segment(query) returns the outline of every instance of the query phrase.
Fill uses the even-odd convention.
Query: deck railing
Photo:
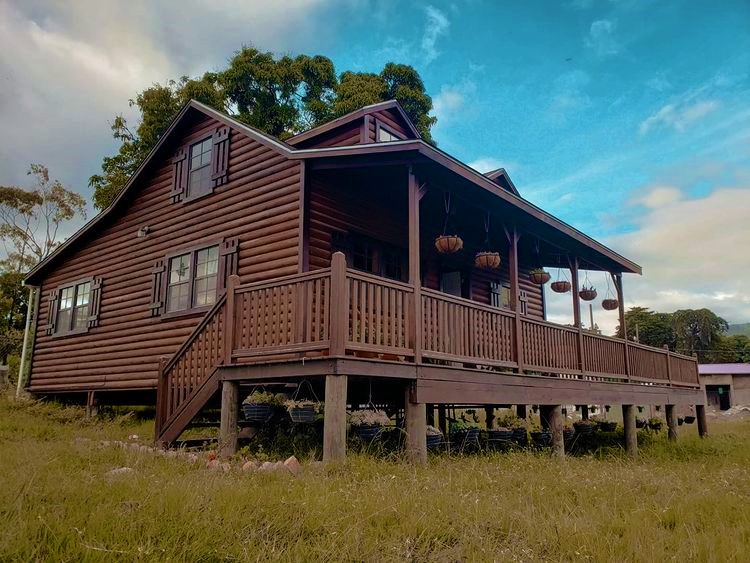
[[[175,356],[162,369],[169,379],[162,408],[167,415],[175,410],[216,365],[255,363],[303,357],[351,355],[384,360],[509,369],[521,372],[596,380],[698,387],[697,361],[693,358],[568,326],[563,326],[427,289],[348,269],[341,256],[335,256],[331,268],[294,275],[258,283],[239,285],[236,276],[231,279],[226,293]]]

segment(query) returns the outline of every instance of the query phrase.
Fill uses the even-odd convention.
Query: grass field
[[[427,466],[415,468],[398,461],[353,454],[345,465],[327,468],[307,467],[299,478],[277,473],[218,472],[181,460],[125,449],[98,446],[99,439],[125,440],[130,433],[151,436],[151,424],[126,417],[105,421],[85,421],[80,409],[33,403],[16,403],[3,396],[0,405],[0,561],[163,561],[274,560],[455,561],[460,560],[551,561],[746,561],[750,552],[750,422],[713,423],[709,440],[698,440],[694,426],[684,428],[678,445],[661,438],[641,449],[640,460],[630,461],[621,454],[569,458],[561,462],[547,455],[526,453],[432,458]],[[112,476],[106,473],[120,465],[134,468],[132,473]]]

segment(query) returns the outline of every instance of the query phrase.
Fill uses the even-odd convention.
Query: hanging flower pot
[[[593,301],[597,297],[597,293],[596,289],[592,286],[588,286],[588,287],[584,285],[579,292],[579,296],[582,300],[587,301]]]
[[[445,254],[452,254],[460,251],[463,247],[463,241],[459,235],[439,235],[435,241],[435,246],[438,252]]]
[[[530,271],[529,276],[530,281],[535,284],[539,285],[543,285],[547,283],[551,279],[551,275],[545,270],[541,268],[537,268]]]
[[[475,266],[480,269],[495,269],[499,268],[501,264],[501,260],[500,256],[498,252],[483,251],[477,253],[475,257]]]
[[[617,309],[619,305],[619,301],[616,299],[608,298],[610,299],[605,299],[602,301],[602,305],[603,309],[608,310],[613,310]]]
[[[571,290],[571,286],[570,282],[563,280],[554,281],[550,286],[553,291],[560,294],[566,293]]]

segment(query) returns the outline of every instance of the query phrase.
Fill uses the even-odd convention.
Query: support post
[[[330,356],[345,356],[348,331],[349,300],[348,293],[348,286],[346,278],[346,258],[342,252],[335,252],[332,257],[331,266],[331,294],[333,298],[330,305]]]
[[[18,374],[17,387],[15,397],[19,398],[23,390],[26,379],[26,363],[33,347],[33,339],[31,335],[36,325],[36,317],[38,309],[38,304],[40,292],[38,288],[30,286],[25,325],[24,336]]]
[[[219,439],[219,454],[221,458],[229,458],[237,452],[238,446],[239,392],[239,383],[234,381],[222,381],[221,400],[220,426]]]
[[[562,409],[561,405],[554,405],[548,407],[545,409],[549,418],[549,425],[552,435],[552,447],[555,455],[562,458],[565,454],[563,427],[564,426],[563,422]]]
[[[408,279],[413,289],[413,296],[411,310],[411,321],[413,340],[414,359],[417,364],[421,363],[422,347],[422,316],[420,258],[420,199],[418,181],[410,165],[408,171],[408,264],[409,268]]]
[[[405,405],[406,447],[406,455],[408,460],[412,463],[420,464],[427,462],[426,421],[426,403],[414,403],[414,382],[406,385],[404,404]]]
[[[438,406],[438,419],[439,429],[443,432],[444,436],[448,437],[448,423],[447,419],[446,406],[442,404]]]
[[[578,367],[582,374],[584,370],[583,353],[583,337],[580,311],[579,278],[578,268],[579,266],[577,256],[570,261],[572,291],[574,324],[576,328],[577,332]]]
[[[666,419],[668,431],[668,437],[670,441],[677,441],[678,434],[677,433],[677,419],[674,405],[666,405],[665,407]]]
[[[624,356],[625,368],[627,379],[630,380],[630,362],[628,348],[627,327],[625,317],[624,303],[623,282],[621,273],[613,274],[612,272],[611,276],[617,291],[618,307],[619,322],[623,337],[624,343]]]
[[[235,289],[240,283],[240,278],[236,275],[231,275],[228,280],[226,289],[225,320],[224,324],[225,336],[224,365],[227,366],[231,365],[233,361],[232,357],[235,341],[234,335],[235,327]]]
[[[523,373],[523,351],[522,328],[520,313],[519,300],[520,296],[518,262],[518,244],[520,237],[515,225],[511,231],[506,231],[510,246],[509,252],[510,292],[510,301],[511,308],[514,313],[514,327],[515,337],[514,341],[516,361],[518,366],[518,374]]]
[[[551,426],[550,427],[551,411],[551,407],[547,405],[539,405],[539,415],[541,428],[545,430],[549,430]]]
[[[637,456],[638,452],[636,420],[636,410],[634,405],[622,405],[624,433],[625,447],[627,453],[633,457]]]
[[[434,427],[435,425],[435,406],[434,404],[430,404],[428,405],[427,406],[427,424]]]
[[[92,418],[98,416],[98,402],[95,395],[95,391],[87,391],[87,399],[85,413],[86,418]]]
[[[588,420],[589,418],[589,410],[588,405],[580,405],[581,415],[581,419],[584,420]]]
[[[706,413],[706,409],[705,405],[696,405],[695,407],[697,423],[698,430],[700,438],[704,438],[708,436],[708,431]]]
[[[524,420],[527,418],[527,406],[524,404],[518,404],[520,405],[516,405],[516,416]]]
[[[490,430],[494,428],[495,414],[495,406],[485,406],[485,414],[486,430]]]
[[[347,393],[347,375],[327,375],[325,385],[325,403],[323,449],[323,462],[343,460],[346,454],[346,415]]]

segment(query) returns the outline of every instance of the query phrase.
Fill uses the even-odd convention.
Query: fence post
[[[228,280],[226,292],[226,296],[224,316],[224,329],[225,333],[224,352],[224,365],[231,365],[233,361],[232,355],[235,341],[234,335],[235,329],[235,312],[236,288],[240,283],[240,278],[236,275],[231,275]]]
[[[156,414],[155,419],[155,440],[157,442],[164,422],[166,419],[166,396],[168,388],[164,371],[166,363],[166,357],[160,357],[158,365],[157,388]]]
[[[334,252],[331,263],[331,275],[330,328],[330,356],[341,356],[345,355],[348,332],[348,324],[349,303],[348,286],[346,276],[346,260],[343,252]]]

